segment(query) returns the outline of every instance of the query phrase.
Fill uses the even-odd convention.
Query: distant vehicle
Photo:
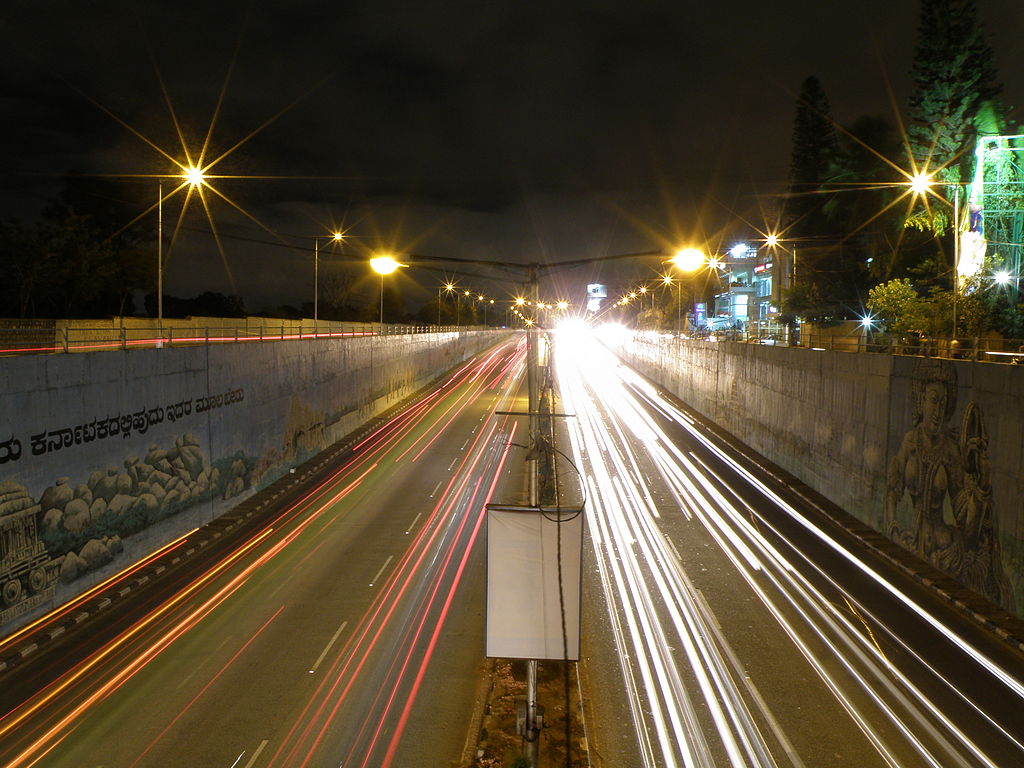
[[[756,339],[756,343],[767,345],[779,345],[783,344],[782,339],[776,334],[769,334],[769,335]]]

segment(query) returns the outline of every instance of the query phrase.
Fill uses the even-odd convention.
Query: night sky
[[[223,263],[200,208],[189,211],[167,264],[167,292],[183,296],[207,290],[241,294],[250,308],[309,300],[311,285],[310,237],[348,227],[352,257],[374,249],[505,262],[561,261],[698,242],[740,240],[765,225],[760,209],[777,207],[786,182],[796,95],[805,76],[819,76],[840,124],[871,113],[897,120],[887,89],[904,111],[919,7],[917,1],[869,0],[845,3],[780,0],[774,3],[575,0],[550,3],[423,0],[237,2],[178,0],[171,2],[9,2],[0,11],[0,110],[7,151],[0,192],[0,217],[33,218],[60,190],[66,173],[120,176],[126,198],[156,199],[156,180],[131,174],[174,174],[174,165],[132,131],[185,161],[161,88],[166,91],[190,147],[200,147],[223,93],[206,160],[236,148],[209,172],[246,177],[213,183],[249,217],[213,194],[211,206],[227,262]],[[1024,57],[1017,38],[1024,29],[1024,4],[1016,0],[978,0],[1010,106],[1024,102]],[[579,283],[623,274],[595,268],[568,272],[547,290],[579,295]],[[500,296],[506,284],[462,276],[463,281]],[[422,271],[415,278],[433,291],[443,273]],[[628,267],[638,277],[658,264]]]

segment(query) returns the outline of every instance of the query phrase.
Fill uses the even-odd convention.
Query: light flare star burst
[[[198,148],[186,138],[186,134],[151,46],[147,45],[150,61],[177,141],[178,147],[165,147],[99,101],[73,84],[68,86],[155,152],[172,170],[164,173],[109,173],[89,174],[96,177],[118,179],[151,179],[159,183],[159,192],[154,202],[109,236],[115,237],[145,218],[153,215],[172,199],[183,196],[169,243],[163,257],[164,264],[169,260],[192,202],[196,199],[201,206],[227,276],[235,291],[235,283],[211,205],[213,196],[286,246],[286,240],[228,195],[219,182],[226,180],[280,180],[317,179],[324,177],[216,173],[215,169],[269,126],[306,98],[319,86],[319,82],[301,91],[293,100],[261,122],[257,126],[214,156],[214,136],[233,74],[241,43],[240,37],[230,60],[202,141]]]

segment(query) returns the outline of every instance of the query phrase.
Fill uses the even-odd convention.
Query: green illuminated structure
[[[987,258],[993,270],[1005,272],[1012,278],[1011,283],[1016,288],[1022,275],[1022,251],[1024,247],[1024,135],[991,135],[979,137],[977,144],[975,174],[969,193],[970,217],[968,229],[978,230],[987,242]]]

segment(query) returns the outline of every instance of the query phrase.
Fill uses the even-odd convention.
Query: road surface
[[[0,678],[0,765],[91,768],[202,766],[206,768],[450,765],[459,761],[474,737],[468,729],[478,693],[483,647],[482,527],[485,504],[503,476],[518,425],[493,411],[514,410],[525,358],[521,347],[510,341],[472,360],[425,397],[372,432],[344,460],[286,506],[267,507],[257,524],[242,526],[171,568],[172,559],[209,532],[199,531],[172,545],[145,565],[148,574],[165,561],[163,576],[81,628],[72,629]],[[34,631],[66,624],[72,605]],[[125,577],[103,588],[117,591]]]
[[[588,706],[591,751],[597,766],[794,766],[801,768],[896,766],[1024,766],[1024,657],[873,551],[721,440],[641,377],[624,367],[586,329],[567,329],[556,334],[554,352],[561,395],[573,456],[587,489],[589,559],[585,561],[584,658],[581,673]]]

